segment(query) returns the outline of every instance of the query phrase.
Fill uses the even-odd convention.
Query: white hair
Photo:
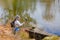
[[[20,18],[19,14],[18,16],[17,14],[15,18]]]

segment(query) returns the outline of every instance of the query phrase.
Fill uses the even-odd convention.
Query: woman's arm
[[[20,23],[19,21],[16,21],[16,25],[21,26],[25,23],[23,22],[24,23]]]

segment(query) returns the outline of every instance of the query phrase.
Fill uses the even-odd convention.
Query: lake
[[[51,18],[53,19],[48,21],[44,19],[42,15],[46,14],[45,13],[46,8],[46,4],[44,3],[40,3],[38,0],[36,4],[36,9],[33,14],[30,14],[32,18],[33,18],[37,21],[38,25],[42,25],[42,26],[45,30],[46,31],[50,33],[57,34],[55,35],[60,35],[60,2],[59,4],[60,1],[59,0],[55,0],[55,2],[51,4],[50,13],[51,11],[51,14],[55,17]],[[39,26],[39,28],[40,28],[40,27]]]

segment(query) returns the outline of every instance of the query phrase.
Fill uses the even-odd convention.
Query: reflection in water
[[[60,4],[59,5],[58,0],[55,0],[55,2],[51,4],[50,13],[51,11],[51,13],[54,17],[52,21],[50,21],[44,20],[42,16],[45,12],[46,8],[46,4],[44,3],[39,3],[39,0],[36,4],[36,11],[35,9],[34,14],[31,14],[31,17],[35,18],[38,24],[41,25],[39,24],[43,25],[43,28],[46,28],[44,29],[50,33],[53,33],[59,35],[60,35],[60,17],[59,19],[60,15],[59,9],[60,10],[59,8]]]
[[[42,15],[45,20],[49,21],[53,19],[54,17],[50,11],[51,11],[51,7],[53,2],[54,4],[54,0],[42,0],[39,2],[47,4],[46,5],[46,7],[45,14]]]

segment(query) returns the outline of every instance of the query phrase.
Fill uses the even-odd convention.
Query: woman
[[[13,20],[12,24],[11,22],[11,27],[13,27],[14,31],[14,35],[18,30],[19,32],[19,27],[23,25],[24,23],[25,22],[22,23],[18,20],[20,20],[20,16],[17,15],[15,18],[15,20]]]

